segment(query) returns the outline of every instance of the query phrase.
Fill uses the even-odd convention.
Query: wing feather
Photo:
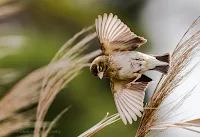
[[[116,106],[116,107],[121,118],[124,124],[127,125],[127,121],[125,116],[120,107],[118,100],[117,94],[114,94],[114,99]]]
[[[126,90],[123,92],[125,92],[130,96],[134,98],[140,100],[138,99],[143,100],[144,99],[144,95],[139,92],[133,92],[135,93],[130,92],[134,89],[130,90]]]
[[[131,96],[126,96],[126,99],[127,97],[130,101],[131,99],[132,106],[133,106],[138,109],[138,110],[143,111],[143,100],[141,101],[140,102],[133,97]]]
[[[126,36],[130,36],[131,33],[130,28],[127,28],[129,27],[122,22],[121,25],[122,27],[118,33],[115,38],[117,41],[118,38],[122,38]],[[124,36],[122,35],[127,34]]]
[[[113,33],[113,32],[117,26],[117,22],[118,24],[117,19],[119,18],[115,15],[111,20],[111,22],[108,28],[109,28],[108,31],[109,34],[108,34],[107,38],[110,39],[110,38]]]
[[[106,31],[105,26],[107,22],[107,14],[104,13],[103,17],[102,26],[102,39],[105,39],[105,35]]]
[[[109,34],[111,28],[109,26],[113,17],[113,15],[114,14],[110,13],[107,20],[105,27],[105,30],[107,30],[104,35],[105,35],[105,38],[107,38]]]
[[[152,80],[146,76],[142,75],[141,79],[139,79],[139,82],[122,81],[118,80],[111,79],[111,86],[112,92],[114,95],[115,104],[121,118],[124,124],[127,124],[127,120],[131,125],[134,119],[135,122],[137,119],[137,117],[141,117],[142,115],[143,108],[143,104],[145,93],[145,91],[147,87]]]
[[[125,107],[122,101],[121,102],[119,95],[118,97],[118,102],[121,109],[129,123],[132,124],[132,119],[129,113],[127,112],[126,107],[126,105]]]
[[[134,99],[134,102],[138,103],[140,106],[140,104],[143,100],[145,98],[141,97],[136,96],[138,95],[131,94],[125,90],[124,93],[124,95],[128,97],[129,99],[129,97]]]
[[[98,37],[99,37],[100,42],[102,42],[102,16],[98,15],[98,20],[97,18],[98,26],[99,27],[95,27],[98,29],[99,33]]]
[[[133,112],[136,116],[141,117],[142,115],[140,111],[144,111],[143,110],[138,108],[134,105],[135,103],[136,102],[131,102],[126,96],[122,95],[123,100],[124,100],[128,107],[129,106]],[[143,105],[140,106],[143,108]],[[135,120],[134,118],[135,122],[137,119]]]
[[[119,19],[117,19],[117,20],[113,27],[112,32],[111,34],[110,32],[110,36],[108,38],[109,42],[112,41],[114,41],[115,34],[119,31],[119,28],[120,30],[122,26],[119,24],[121,24],[121,20]]]
[[[133,121],[133,118],[136,118],[132,116],[134,115],[131,114],[133,113],[130,109],[126,104],[122,98],[120,97],[119,99],[123,107],[127,112],[129,119],[130,120],[128,120],[131,125]],[[136,119],[137,121],[137,116]]]
[[[113,32],[112,36],[109,40],[110,42],[115,41],[118,36],[124,33],[125,33],[126,29],[125,31],[126,27],[125,29],[124,25],[123,21],[122,23],[120,19],[117,20],[120,20],[120,23],[116,29],[115,32]]]
[[[137,121],[137,115],[139,115],[141,116],[141,114],[140,110],[139,112],[137,108],[136,110],[135,107],[134,108],[128,100],[126,100],[126,97],[125,99],[122,93],[121,99],[122,101],[125,105],[126,106],[129,113],[134,121]],[[140,114],[139,114],[139,113],[140,113]]]
[[[99,39],[100,39],[99,36],[100,35],[98,27],[96,27],[96,32]],[[99,24],[98,19],[95,19],[95,26],[98,26]]]
[[[108,16],[105,12],[103,16],[98,15],[98,17],[95,21],[96,31],[100,42],[103,47],[101,48],[104,54],[107,55],[114,53],[112,52],[121,51],[130,51],[135,49],[142,45],[147,41],[145,38],[138,36],[132,32],[131,32],[130,28],[119,19],[118,18],[116,15],[114,17],[112,13],[111,12]]]

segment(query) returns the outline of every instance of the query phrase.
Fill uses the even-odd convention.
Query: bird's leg
[[[136,78],[130,83],[134,83],[143,75],[138,73],[137,74]]]

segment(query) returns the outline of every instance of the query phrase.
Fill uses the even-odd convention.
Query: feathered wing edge
[[[133,50],[144,44],[147,40],[145,38],[138,36],[132,32],[131,32],[130,28],[119,19],[118,18],[116,15],[114,17],[112,13],[111,12],[108,16],[105,12],[102,18],[101,14],[100,16],[99,14],[98,17],[95,21],[95,23],[97,35],[104,49],[109,51],[109,52],[117,50],[119,51],[132,50]],[[110,45],[111,43],[112,47],[107,45]],[[119,45],[121,46],[118,46]]]
[[[152,80],[146,76],[142,74],[142,78],[137,81],[133,83],[129,83],[124,85],[121,83],[120,87],[119,84],[120,83],[113,82],[112,90],[114,95],[114,99],[117,109],[122,120],[125,125],[127,124],[127,120],[131,125],[134,119],[135,122],[137,119],[137,117],[141,117],[142,115],[143,108],[143,104],[145,93],[145,91],[149,84]],[[148,82],[143,80],[145,76],[149,80]]]

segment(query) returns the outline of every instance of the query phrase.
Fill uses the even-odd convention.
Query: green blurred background
[[[14,0],[0,0],[1,7],[0,8],[9,6],[13,7],[17,7],[17,9],[8,9],[8,11],[13,11],[0,15],[0,46],[2,53],[0,51],[0,65],[1,71],[0,84],[0,95],[2,96],[18,81],[34,70],[49,63],[57,51],[66,41],[83,28],[92,25],[97,15],[101,15],[104,13],[110,13],[117,14],[121,20],[129,26],[136,34],[148,38],[138,20],[140,12],[145,4],[145,0],[93,0]],[[77,136],[97,123],[109,112],[113,114],[117,112],[115,107],[108,80],[106,79],[100,80],[92,75],[87,67],[65,88],[58,94],[47,114],[46,120],[50,121],[56,116],[65,108],[70,105],[73,105],[70,109],[59,121],[55,129],[56,130],[60,131],[60,134],[55,134],[56,137],[72,137]],[[127,137],[134,136],[139,122],[135,122],[131,125],[125,126],[120,120],[112,125],[107,127],[95,135],[96,137],[105,136],[103,137],[120,136]],[[147,45],[139,49],[141,51],[147,50],[147,47],[150,48],[150,41]],[[99,48],[98,42],[94,47],[97,49]],[[15,75],[8,75],[11,73]]]

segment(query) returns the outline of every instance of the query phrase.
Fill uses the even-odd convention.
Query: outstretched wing
[[[98,17],[95,21],[95,23],[97,35],[101,44],[101,48],[102,52],[106,55],[112,54],[113,52],[120,51],[131,51],[146,43],[147,40],[145,38],[138,36],[132,32],[131,32],[130,28],[121,21],[116,15],[114,17],[112,13],[109,14],[109,17],[105,12],[103,16],[103,17],[99,15]]]
[[[117,109],[122,120],[125,125],[127,124],[127,119],[129,123],[132,124],[133,120],[135,121],[137,120],[137,116],[140,117],[142,116],[141,111],[143,111],[143,104],[145,93],[145,91],[152,79],[144,75],[142,75],[140,79],[139,79],[135,82],[113,80],[111,80],[111,87]]]

